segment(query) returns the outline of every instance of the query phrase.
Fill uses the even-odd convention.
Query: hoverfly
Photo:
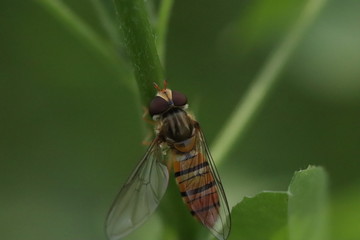
[[[183,200],[191,214],[209,230],[218,240],[226,240],[229,234],[231,226],[230,212],[223,187],[199,124],[186,110],[188,105],[186,96],[180,92],[168,89],[165,81],[163,90],[154,83],[158,92],[149,105],[149,112],[156,124],[155,130],[156,136],[150,145],[144,156],[118,194],[108,214],[106,222],[106,231],[110,240],[117,240],[122,238],[144,223],[156,209],[167,188],[169,175],[169,162],[173,164],[175,178]]]

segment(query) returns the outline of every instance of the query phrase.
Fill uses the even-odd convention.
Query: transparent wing
[[[192,215],[202,223],[206,227],[210,230],[212,234],[220,240],[224,240],[227,239],[231,228],[231,221],[229,208],[223,187],[218,173],[208,148],[203,134],[199,126],[196,123],[196,145],[195,150],[189,157],[188,164],[186,160],[180,163],[180,172],[184,173],[179,180],[179,186],[182,193],[183,199],[189,208]]]
[[[156,209],[167,188],[169,173],[164,161],[165,157],[160,147],[158,137],[152,143],[144,156],[118,194],[108,214],[106,222],[106,232],[110,240],[115,240],[120,239],[144,223]]]

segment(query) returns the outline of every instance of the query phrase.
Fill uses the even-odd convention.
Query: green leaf
[[[251,198],[246,198],[232,209],[233,228],[229,239],[245,240],[249,239],[254,240],[279,239],[287,239],[287,216],[288,194],[285,192],[263,192]]]
[[[327,175],[322,167],[309,166],[306,170],[296,172],[289,187],[289,205],[288,209],[289,213],[289,227],[291,240],[323,240],[328,239],[326,235],[327,215]]]
[[[299,171],[295,173],[289,187],[289,192],[263,192],[251,198],[245,198],[232,209],[232,231],[229,239],[246,240],[320,240],[327,239],[326,229],[327,223],[327,175],[322,167],[314,167],[310,166],[305,170]]]
[[[351,240],[360,239],[360,191],[360,183],[356,183],[351,186],[345,186],[341,189],[339,194],[331,201],[332,205],[331,214],[331,228],[330,228],[332,239],[341,240]]]

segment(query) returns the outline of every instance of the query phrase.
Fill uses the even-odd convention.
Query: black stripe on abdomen
[[[215,181],[213,181],[209,183],[204,185],[201,187],[194,189],[183,192],[181,192],[181,196],[184,197],[192,195],[203,192],[204,191],[211,188],[212,187],[216,184]]]
[[[188,173],[190,173],[194,171],[198,170],[204,167],[208,166],[208,162],[203,162],[193,167],[183,170],[176,172],[175,173],[175,177],[178,177]]]
[[[180,181],[179,184],[183,184],[185,182],[200,176],[202,175],[209,174],[209,172],[207,171],[205,172],[200,175],[201,174],[197,175],[194,175],[190,177]]]
[[[196,213],[207,211],[213,208],[215,208],[220,207],[220,203],[218,202],[209,206],[207,206],[197,210],[192,210],[190,213],[193,215],[198,214]]]

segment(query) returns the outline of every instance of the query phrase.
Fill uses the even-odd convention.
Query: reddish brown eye
[[[173,90],[172,93],[172,100],[175,106],[185,106],[183,105],[187,104],[187,97],[183,94],[179,92]]]
[[[170,106],[168,102],[162,98],[158,96],[154,97],[150,104],[149,108],[149,112],[151,116],[157,115],[162,113],[166,111],[169,107]]]

